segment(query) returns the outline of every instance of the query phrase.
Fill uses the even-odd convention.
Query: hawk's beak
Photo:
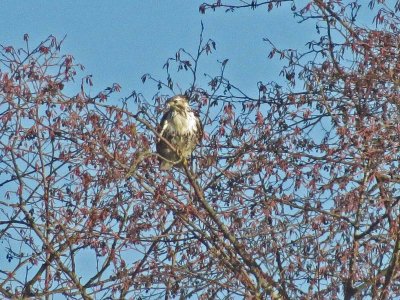
[[[175,104],[175,103],[174,99],[168,99],[166,103],[169,108],[170,106],[170,108],[174,106]]]

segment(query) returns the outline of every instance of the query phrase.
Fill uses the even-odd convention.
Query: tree
[[[221,61],[221,74],[210,76],[207,88],[199,86],[199,58],[215,50],[215,42],[201,37],[197,54],[181,49],[166,62],[167,80],[160,80],[146,73],[141,80],[155,83],[159,91],[150,101],[137,92],[117,101],[114,94],[120,90],[117,83],[92,97],[85,93],[92,77],[84,77],[76,93],[74,80],[80,67],[71,56],[60,53],[62,43],[52,36],[31,51],[27,34],[25,48],[2,47],[0,80],[1,154],[0,246],[8,262],[0,266],[0,294],[5,297],[49,298],[60,293],[70,299],[132,298],[136,299],[181,298],[219,299],[228,298],[266,299],[390,299],[400,295],[399,276],[400,272],[399,113],[400,54],[399,19],[396,13],[400,5],[383,1],[354,1],[312,1],[297,9],[294,1],[273,0],[246,4],[242,1],[200,5],[200,12],[224,8],[230,11],[247,8],[262,9],[290,8],[300,22],[314,22],[319,38],[308,43],[309,50],[303,53],[294,49],[281,50],[266,38],[271,47],[270,58],[279,57],[285,64],[281,72],[286,84],[258,82],[259,95],[247,95],[240,87],[224,76],[228,60]],[[206,133],[203,144],[194,153],[191,166],[166,172],[159,172],[154,146],[157,135],[156,128],[165,98],[162,93],[171,94],[175,86],[175,68],[193,79],[187,91],[193,99],[192,106],[201,113]],[[367,9],[375,13],[375,30],[360,26],[357,21],[358,13]],[[84,260],[93,265],[85,271],[80,263]]]

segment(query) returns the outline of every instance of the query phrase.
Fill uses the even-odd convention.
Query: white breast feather
[[[170,121],[169,120],[171,127],[171,131],[175,131],[178,135],[182,135],[187,134],[190,132],[195,132],[197,131],[196,124],[196,118],[193,112],[189,111],[191,112],[187,112],[187,117],[174,113]]]

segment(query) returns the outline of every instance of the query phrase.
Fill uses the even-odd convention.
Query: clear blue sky
[[[94,79],[93,93],[117,81],[122,87],[121,96],[126,96],[134,89],[150,97],[156,92],[153,85],[142,85],[140,78],[143,73],[163,74],[162,67],[167,58],[173,56],[180,47],[194,52],[198,42],[201,20],[205,26],[205,37],[212,37],[217,42],[217,51],[203,65],[203,71],[212,73],[218,67],[216,60],[230,59],[226,75],[248,91],[256,92],[256,82],[260,80],[264,81],[277,80],[278,71],[278,61],[271,61],[267,59],[269,47],[261,40],[267,36],[279,45],[292,48],[302,46],[308,34],[299,34],[299,32],[313,34],[313,28],[308,27],[296,24],[287,5],[268,14],[265,7],[254,11],[247,9],[227,14],[222,10],[215,12],[210,11],[203,15],[199,13],[198,8],[203,1],[194,0],[154,1],[88,1],[8,1],[2,1],[2,9],[0,13],[0,43],[4,45],[23,46],[22,38],[24,33],[29,34],[33,46],[51,34],[59,38],[68,35],[62,51],[73,55],[78,62],[86,67],[85,74],[92,74]]]

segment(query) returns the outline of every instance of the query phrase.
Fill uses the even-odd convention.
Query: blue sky
[[[4,45],[23,46],[22,36],[28,32],[32,47],[51,34],[59,38],[67,36],[63,49],[64,53],[72,54],[78,62],[86,67],[84,74],[92,74],[94,81],[93,93],[117,81],[122,87],[121,96],[126,96],[134,89],[150,97],[155,93],[155,87],[151,85],[143,85],[139,79],[144,73],[163,74],[162,67],[168,57],[172,57],[178,49],[182,47],[190,51],[196,51],[202,20],[205,27],[205,37],[214,39],[217,44],[217,51],[206,61],[202,65],[204,72],[216,72],[218,65],[215,60],[229,58],[227,76],[246,90],[256,92],[256,84],[258,80],[266,81],[277,80],[279,70],[277,60],[271,61],[267,59],[269,48],[262,40],[265,36],[284,47],[293,47],[303,46],[305,41],[314,30],[306,24],[298,25],[292,17],[289,5],[284,6],[280,9],[274,9],[272,13],[268,13],[265,7],[254,11],[247,9],[227,14],[222,10],[215,12],[210,11],[203,15],[199,13],[198,8],[203,1],[192,0],[156,1],[42,1],[2,1],[2,9],[0,13],[0,43]]]

